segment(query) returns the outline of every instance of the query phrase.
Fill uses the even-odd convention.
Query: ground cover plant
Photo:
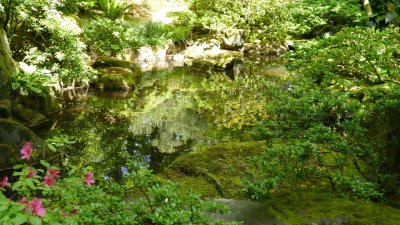
[[[95,174],[91,167],[86,167],[81,170],[75,166],[67,171],[61,171],[56,165],[52,165],[44,160],[40,160],[40,164],[36,164],[34,158],[37,158],[39,153],[32,148],[32,142],[26,142],[20,150],[22,163],[14,166],[13,178],[3,177],[0,183],[0,223],[5,224],[22,224],[26,223],[35,224],[208,224],[213,222],[206,216],[216,212],[226,212],[226,208],[215,202],[204,201],[197,195],[191,192],[180,193],[175,183],[159,179],[137,161],[130,161],[129,170],[124,178],[123,184],[108,182]],[[132,192],[140,193],[138,199],[128,199]]]

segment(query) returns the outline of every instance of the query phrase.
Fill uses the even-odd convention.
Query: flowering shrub
[[[74,167],[68,172],[61,171],[58,167],[41,159],[38,166],[30,159],[35,157],[31,142],[27,142],[20,150],[22,160],[28,163],[14,165],[13,179],[4,176],[0,182],[0,224],[22,224],[27,223],[35,225],[44,224],[205,224],[209,223],[208,215],[218,211],[222,212],[227,210],[217,203],[204,201],[196,194],[190,193],[180,195],[176,185],[162,180],[154,175],[148,170],[143,168],[139,162],[133,161],[129,164],[129,171],[122,184],[110,183],[105,187],[101,187],[96,181],[95,173],[91,172],[89,167],[79,171]],[[126,201],[128,193],[139,192],[142,198],[132,201]]]

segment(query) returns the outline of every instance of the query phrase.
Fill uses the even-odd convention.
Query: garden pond
[[[177,67],[167,70],[143,72],[133,91],[124,92],[110,92],[93,89],[69,91],[64,93],[66,107],[61,111],[53,115],[45,125],[35,128],[35,132],[44,138],[52,136],[59,140],[66,139],[74,141],[73,147],[66,149],[60,148],[58,156],[62,166],[75,165],[87,166],[91,165],[106,178],[111,177],[117,179],[123,176],[127,169],[125,165],[128,158],[133,156],[141,158],[145,165],[157,173],[162,171],[173,159],[180,155],[194,150],[198,146],[215,144],[234,141],[248,141],[253,139],[252,132],[254,124],[260,119],[266,118],[264,107],[266,101],[264,93],[268,86],[277,84],[287,73],[279,60],[245,63],[240,74],[228,74],[224,72],[198,70],[188,67]]]

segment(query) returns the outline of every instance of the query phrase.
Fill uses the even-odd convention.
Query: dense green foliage
[[[172,163],[170,176],[195,175],[203,177],[204,189],[210,186],[210,179],[216,189],[227,186],[238,191],[240,177],[249,175],[244,182],[246,194],[255,199],[271,198],[283,192],[296,192],[300,188],[329,187],[338,193],[361,199],[380,200],[400,193],[400,59],[399,28],[400,1],[370,1],[371,9],[363,8],[362,1],[346,0],[223,0],[217,1],[187,0],[189,11],[173,13],[176,18],[170,25],[135,16],[129,0],[0,0],[0,25],[7,35],[13,57],[20,67],[19,74],[9,74],[15,95],[47,95],[57,87],[88,85],[96,73],[88,63],[99,56],[126,56],[142,46],[162,46],[171,42],[182,44],[194,33],[200,35],[211,35],[220,41],[224,32],[232,28],[244,30],[246,42],[263,43],[283,43],[289,39],[317,38],[298,46],[284,56],[293,75],[281,84],[283,77],[267,82],[252,70],[246,77],[208,71],[199,91],[182,77],[156,81],[149,74],[144,74],[142,91],[138,86],[132,98],[113,102],[114,108],[107,107],[100,98],[93,102],[105,108],[84,110],[72,123],[74,134],[78,136],[74,142],[79,156],[72,156],[61,148],[72,141],[62,134],[47,141],[48,147],[59,154],[54,158],[60,160],[61,174],[51,175],[50,168],[59,169],[43,161],[35,164],[14,166],[12,185],[4,178],[0,184],[0,223],[9,224],[200,224],[209,224],[209,214],[225,210],[216,204],[202,200],[197,194],[181,190],[178,185],[155,176],[139,159],[145,157],[137,153],[136,149],[170,152],[176,148],[185,148],[196,141],[191,135],[202,136],[208,126],[205,120],[213,121],[222,129],[234,128],[241,131],[258,123],[258,140],[266,140],[267,147],[263,155],[250,158],[251,165],[242,165],[233,156],[243,157],[259,149],[213,147],[213,161],[207,162],[205,151],[187,156],[193,158]],[[85,185],[82,177],[95,167],[95,173],[104,175],[104,179],[96,178],[96,185]],[[47,211],[45,217],[32,206],[35,197],[42,198]],[[207,163],[200,168],[195,166],[196,157]],[[170,90],[162,90],[162,81],[174,87]],[[203,121],[193,120],[193,113],[201,114]],[[113,168],[105,167],[104,158],[109,158]],[[224,176],[232,176],[234,184],[224,181]],[[57,180],[56,184],[47,184],[49,177]],[[33,201],[28,204],[22,201],[23,196]],[[136,101],[136,94],[144,99],[143,103]],[[183,182],[193,182],[192,178],[185,177]],[[230,134],[226,131],[224,138],[229,141]],[[180,91],[193,94],[179,96]],[[228,160],[221,164],[220,159],[232,157]],[[114,126],[98,125],[100,121]],[[132,139],[136,131],[141,134]],[[146,82],[155,84],[147,86]],[[246,67],[251,70],[257,67]]]
[[[50,72],[51,76],[55,77],[59,81],[63,82],[68,85],[75,81],[81,83],[86,83],[91,75],[91,68],[85,62],[88,58],[85,52],[85,44],[81,41],[79,37],[82,31],[76,22],[74,18],[66,16],[58,9],[63,7],[62,2],[50,0],[42,1],[11,1],[1,0],[0,20],[2,27],[8,36],[13,57],[16,61],[20,61],[35,66],[39,69],[43,69]],[[39,76],[40,70],[34,74]],[[43,74],[44,77],[49,74]]]
[[[399,183],[399,170],[398,163],[400,159],[398,146],[399,140],[400,91],[399,87],[398,30],[394,29],[377,32],[372,29],[361,27],[359,28],[347,28],[333,36],[316,40],[304,45],[294,52],[286,55],[291,69],[295,70],[297,74],[287,90],[276,88],[268,92],[272,100],[267,109],[272,118],[260,124],[262,135],[269,143],[264,157],[252,159],[262,172],[255,173],[248,184],[247,192],[255,198],[263,198],[279,191],[284,191],[301,184],[314,183],[330,183],[335,190],[362,198],[376,199],[385,194],[396,193]]]
[[[126,21],[113,21],[109,19],[101,17],[84,22],[84,39],[90,50],[96,53],[104,55],[113,55],[141,47],[142,46],[154,46],[166,44],[169,39],[178,42],[183,40],[190,34],[191,27],[175,27],[172,25],[168,25],[158,22],[144,22],[136,21],[138,22]]]
[[[257,39],[269,42],[282,42],[291,36],[298,37],[312,37],[320,35],[326,32],[335,32],[340,31],[341,27],[359,25],[366,21],[366,17],[362,14],[361,6],[354,1],[350,0],[328,1],[322,1],[308,0],[304,1],[290,0],[262,0],[230,1],[226,0],[218,1],[210,1],[194,0],[189,2],[191,3],[191,8],[198,16],[199,23],[207,29],[218,33],[230,28],[240,29],[244,29],[247,36],[248,41],[253,41]]]
[[[327,32],[334,33],[338,31],[342,28],[347,26],[364,25],[366,18],[359,4],[352,0],[330,0],[326,1],[306,0],[304,1],[298,1],[289,5],[290,12],[287,18],[289,22],[288,27],[288,33],[296,37],[313,37],[322,35]]]
[[[196,194],[184,191],[180,192],[176,184],[158,178],[149,170],[143,167],[142,163],[136,160],[131,160],[121,183],[119,184],[110,180],[93,179],[89,174],[93,175],[91,167],[80,168],[72,166],[68,171],[60,171],[56,165],[50,165],[47,161],[40,160],[41,166],[35,168],[26,164],[19,164],[15,166],[13,176],[19,179],[11,184],[4,177],[0,185],[0,223],[5,224],[22,224],[29,221],[30,224],[152,224],[210,224],[208,215],[215,212],[227,212],[226,208],[215,202],[204,201]],[[31,150],[28,143],[21,151],[21,155],[38,155],[37,152]],[[4,192],[11,187],[11,199],[7,199]],[[131,199],[134,192],[139,192],[139,198]]]

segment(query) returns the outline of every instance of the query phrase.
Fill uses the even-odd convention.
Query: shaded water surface
[[[278,78],[284,71],[280,65],[274,62],[259,64],[253,63],[244,65],[244,72],[235,77],[229,77],[225,73],[196,71],[188,68],[177,68],[173,70],[144,72],[134,91],[128,92],[102,92],[91,89],[65,93],[66,109],[53,116],[48,124],[40,132],[42,137],[49,137],[53,136],[66,137],[75,141],[74,146],[67,148],[61,148],[59,156],[63,166],[71,164],[80,165],[92,165],[106,177],[120,178],[126,170],[125,164],[128,157],[140,157],[154,172],[159,172],[175,158],[180,154],[193,150],[198,145],[208,145],[235,140],[252,140],[250,131],[257,120],[266,117],[264,110],[266,100],[264,94],[269,85],[278,82]]]

